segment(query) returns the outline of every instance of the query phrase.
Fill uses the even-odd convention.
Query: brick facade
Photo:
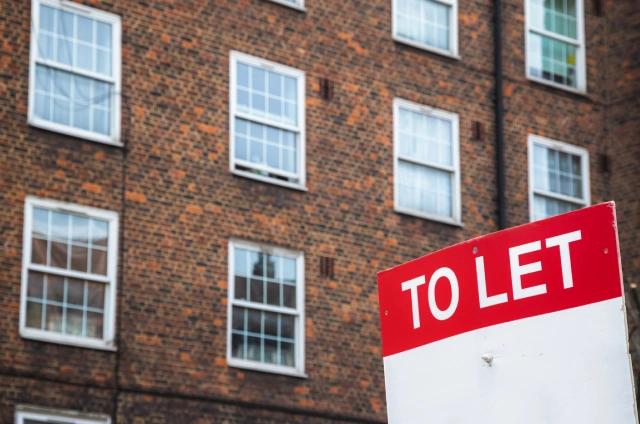
[[[377,307],[376,272],[429,251],[497,229],[494,128],[493,1],[459,1],[460,61],[401,44],[391,39],[391,1],[306,0],[304,13],[266,0],[190,1],[80,1],[122,17],[122,148],[104,145],[27,126],[31,2],[3,0],[0,4],[0,196],[4,206],[0,221],[0,423],[13,423],[14,406],[23,404],[107,414],[117,423],[234,422],[382,422],[386,417]],[[617,200],[633,355],[640,353],[638,305],[640,186],[640,117],[639,8],[635,0],[604,1],[600,15],[594,2],[585,0],[588,95],[577,95],[529,81],[524,75],[524,0],[504,0],[503,7],[507,219],[509,226],[528,222],[527,135],[537,134],[588,148],[590,156],[591,202]],[[24,198],[28,195],[97,207],[120,213],[116,353],[23,339],[18,332]],[[305,252],[306,378],[289,377],[228,367],[226,363],[228,240],[235,237]],[[299,69],[306,73],[306,193],[233,175],[229,171],[229,54],[232,49]],[[460,124],[462,228],[393,212],[393,99],[397,97],[459,114]],[[329,279],[320,275],[320,256],[335,257],[335,276]],[[334,82],[334,98],[325,101],[319,94],[319,78]],[[483,128],[481,140],[472,139],[475,121]],[[609,157],[609,171],[600,165],[602,155]]]

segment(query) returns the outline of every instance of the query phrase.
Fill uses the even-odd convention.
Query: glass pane
[[[87,322],[86,335],[89,337],[103,339],[103,313],[87,312]]]
[[[277,363],[278,359],[277,354],[278,343],[276,340],[266,339],[264,341],[264,362],[269,363]]]
[[[280,315],[281,321],[280,336],[283,338],[294,339],[295,335],[294,331],[294,327],[295,317],[288,315]]]
[[[102,250],[92,249],[91,252],[91,273],[105,275],[107,274],[107,252]]]
[[[83,306],[84,304],[84,281],[75,279],[69,278],[67,284],[67,303],[72,305]]]
[[[48,6],[40,5],[40,22],[39,27],[41,30],[45,30],[50,32],[54,32],[54,26],[55,10]]]
[[[73,215],[72,214],[71,219],[72,232],[71,230],[72,240],[77,242],[88,243],[89,219]]]
[[[252,275],[258,276],[262,277],[264,275],[263,266],[264,265],[263,254],[255,251],[249,251],[249,262]]]
[[[577,56],[578,52],[576,46],[557,40],[534,33],[530,33],[528,50],[529,60],[529,71],[531,75],[537,77],[560,84],[569,86],[576,87],[577,83]]]
[[[292,367],[295,366],[295,355],[294,350],[295,344],[286,342],[281,342],[281,365],[288,366]]]
[[[255,302],[262,303],[264,302],[263,283],[261,279],[250,279],[250,301]]]
[[[83,246],[72,246],[71,251],[71,269],[77,271],[83,272],[87,272],[88,249]]]
[[[28,286],[28,294],[27,292],[28,297],[33,298],[42,299],[44,295],[43,289],[44,279],[44,274],[37,272],[29,271]]]
[[[57,332],[62,332],[62,323],[63,311],[62,307],[50,305],[46,305],[46,315],[45,330]]]
[[[445,50],[450,50],[449,31],[451,6],[432,0],[398,0],[398,6],[396,14],[396,30],[399,35],[403,37],[419,43]]]
[[[52,237],[66,242],[68,238],[69,232],[69,215],[61,213],[56,212],[52,212]]]
[[[245,316],[246,310],[245,308],[233,307],[232,327],[234,330],[238,330],[243,331],[245,328]]]
[[[297,307],[296,306],[296,295],[295,290],[296,292],[295,286],[285,285],[284,284],[282,288],[283,290],[283,306],[293,308]]]
[[[51,259],[50,266],[57,267],[67,269],[68,247],[66,243],[56,242],[51,242]]]
[[[87,282],[87,306],[93,308],[104,309],[104,301],[105,285],[100,283]]]
[[[248,314],[248,324],[247,331],[252,333],[261,334],[261,327],[262,313],[259,311],[249,309],[247,310]]]
[[[249,87],[249,68],[246,64],[239,63],[237,69],[237,76],[238,80],[237,82],[239,86],[245,87]]]
[[[285,283],[296,284],[296,260],[292,258],[282,257],[283,276],[283,280]]]
[[[32,252],[31,262],[34,264],[46,264],[47,250],[47,241],[45,240],[37,239],[33,238],[31,246]]]
[[[242,335],[236,334],[232,334],[232,355],[233,357],[243,359],[244,357],[244,336]]]
[[[264,334],[269,336],[278,337],[278,314],[269,312],[264,312]]]
[[[234,274],[240,276],[248,276],[249,274],[247,268],[247,260],[248,252],[244,249],[239,248],[235,248],[234,253]]]
[[[48,274],[47,277],[47,300],[54,301],[62,303],[64,300],[64,277],[56,276]]]
[[[269,282],[268,284],[267,282],[267,303],[271,305],[278,306],[280,306],[280,284],[276,283]]]
[[[83,310],[69,308],[66,312],[66,318],[65,333],[78,336],[82,336],[83,324]]]
[[[92,237],[91,235],[93,245],[107,247],[108,227],[108,222],[104,221],[92,219],[91,222],[91,231]]]
[[[97,22],[97,45],[105,48],[110,49],[111,47],[112,38],[111,25],[106,23],[101,22]]]
[[[261,339],[258,337],[247,336],[247,354],[246,359],[256,361],[261,361]]]
[[[398,178],[396,184],[399,205],[403,208],[441,216],[452,217],[452,173],[424,166],[414,164],[403,161],[398,161]]]
[[[247,277],[235,276],[234,298],[237,299],[247,299]]]
[[[43,306],[39,303],[28,301],[27,304],[27,310],[26,325],[27,327],[41,329],[42,325],[42,310]]]
[[[77,36],[78,40],[83,41],[90,44],[93,43],[93,20],[82,16],[78,16],[77,23]]]

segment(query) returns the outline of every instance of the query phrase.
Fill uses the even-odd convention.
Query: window
[[[120,20],[118,16],[66,1],[58,0],[33,0],[32,7],[33,23],[31,39],[29,122],[35,126],[95,141],[112,144],[120,144],[120,44]]]
[[[452,224],[460,224],[460,177],[458,151],[458,115],[398,99],[394,102],[394,152],[395,160],[394,178],[395,182],[394,201],[396,210],[400,212]]]
[[[25,203],[25,213],[20,331],[22,336],[59,343],[106,349],[113,349],[116,278],[117,232],[118,221],[116,213],[87,207],[28,197]]]
[[[529,135],[529,189],[530,217],[532,221],[584,207],[590,203],[589,182],[588,153],[586,149],[560,142],[536,136]]]
[[[458,52],[457,27],[457,0],[393,0],[393,33],[394,39],[414,46],[450,56],[457,56]]]
[[[232,172],[241,175],[290,187],[304,189],[305,179],[304,159],[305,155],[304,126],[304,73],[297,70],[232,51],[230,72],[231,114],[231,152],[230,159]]]
[[[295,9],[302,10],[304,10],[304,0],[269,0],[275,3],[283,4],[283,5],[291,7]]]
[[[531,79],[559,87],[582,92],[586,91],[585,55],[583,20],[583,0],[527,0],[526,24],[527,28],[527,76]]]
[[[229,265],[228,348],[227,356],[229,365],[291,375],[304,376],[304,266],[302,254],[281,249],[262,246],[244,242],[231,242],[229,246]]]
[[[18,406],[15,417],[15,424],[43,424],[47,423],[64,424],[109,424],[111,420],[108,416],[95,414],[87,414],[70,411],[56,411],[43,408],[27,407]]]

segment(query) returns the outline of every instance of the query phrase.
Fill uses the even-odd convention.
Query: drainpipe
[[[495,102],[496,164],[497,215],[499,230],[507,227],[505,185],[505,165],[504,142],[504,116],[503,93],[502,46],[502,27],[501,12],[502,4],[501,0],[494,0],[494,67],[495,89]]]

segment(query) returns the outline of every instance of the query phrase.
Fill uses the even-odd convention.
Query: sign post
[[[628,345],[619,251],[614,206],[612,202],[598,205],[480,237],[441,250],[379,273],[378,284],[388,416],[391,423],[638,423]]]

